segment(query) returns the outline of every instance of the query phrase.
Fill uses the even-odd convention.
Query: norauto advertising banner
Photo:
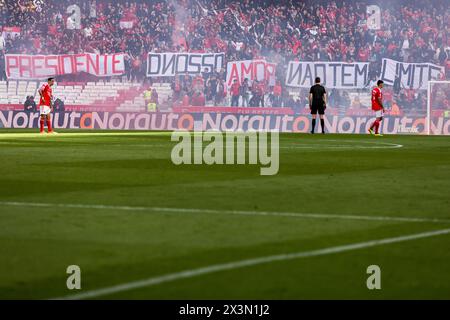
[[[209,113],[126,113],[118,112],[114,113],[102,112],[67,112],[53,114],[52,119],[54,128],[75,129],[100,129],[123,130],[191,130],[195,129],[229,131],[249,131],[276,130],[282,132],[310,132],[310,117],[302,115],[256,115]],[[326,116],[325,122],[327,133],[365,133],[375,118],[367,116]],[[386,117],[383,121],[382,132],[387,134],[402,133],[424,134],[425,130],[425,119],[409,117]],[[0,111],[0,128],[38,128],[39,114],[20,111]],[[437,117],[432,119],[431,134],[450,135],[450,117]]]
[[[408,89],[427,89],[428,81],[439,79],[440,75],[445,73],[445,68],[431,63],[406,63],[397,61],[390,59],[383,59],[381,74],[381,78],[387,85],[393,85],[396,77],[400,78],[401,86]]]
[[[219,72],[224,67],[225,57],[225,53],[148,53],[147,62],[147,77],[158,76],[174,76],[180,74],[185,74],[196,75],[206,70],[210,71]]]
[[[11,79],[40,79],[48,77],[69,74],[76,74],[81,72],[85,72],[99,77],[121,75],[125,73],[124,57],[124,53],[110,54],[104,54],[82,53],[80,54],[50,55],[37,55],[9,54],[5,55],[5,67],[7,77]]]
[[[308,88],[314,85],[315,77],[320,77],[323,85],[329,89],[347,89],[364,88],[368,83],[369,62],[363,62],[348,63],[342,62],[299,62],[291,61],[288,66],[286,77],[286,85],[293,87],[301,87]]]

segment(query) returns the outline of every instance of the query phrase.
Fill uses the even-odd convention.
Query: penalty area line
[[[131,206],[100,205],[90,204],[49,203],[23,202],[0,201],[0,205],[6,206],[29,207],[71,208],[85,209],[108,210],[136,212],[170,213],[179,214],[187,213],[196,214],[211,214],[232,215],[255,216],[266,216],[289,217],[312,219],[330,219],[353,220],[380,221],[405,222],[444,223],[450,224],[450,219],[430,218],[405,217],[393,216],[376,216],[364,215],[342,214],[309,213],[289,212],[257,211],[233,210],[201,209],[199,208],[181,208],[159,207]]]
[[[434,231],[420,233],[396,237],[375,240],[325,248],[316,250],[299,252],[286,254],[282,254],[243,260],[228,263],[212,265],[208,266],[164,275],[121,284],[88,291],[85,292],[52,299],[53,300],[77,300],[93,298],[141,288],[148,287],[181,279],[186,279],[207,274],[264,264],[280,261],[284,261],[333,254],[389,244],[409,241],[443,235],[450,233],[450,229],[443,229]]]

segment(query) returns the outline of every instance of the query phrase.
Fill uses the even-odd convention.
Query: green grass
[[[280,169],[276,176],[260,176],[260,165],[173,165],[169,157],[174,144],[167,133],[132,132],[64,132],[57,136],[39,136],[26,130],[1,130],[0,139],[0,299],[21,298],[44,299],[75,294],[66,288],[67,265],[80,265],[82,273],[82,292],[207,266],[284,253],[293,253],[450,228],[450,223],[303,218],[299,217],[220,214],[199,211],[183,212],[81,208],[62,206],[39,207],[25,204],[34,203],[98,205],[310,213],[341,215],[385,216],[450,219],[450,137],[404,136],[324,135],[281,134]],[[438,236],[315,257],[274,262],[192,277],[102,296],[97,298],[206,299],[308,299],[318,298],[343,299],[351,298],[372,299],[450,299],[450,234]],[[368,290],[366,268],[374,263],[382,268],[382,290]],[[402,148],[391,148],[392,144],[402,144]],[[20,202],[24,204],[10,205],[5,202]]]

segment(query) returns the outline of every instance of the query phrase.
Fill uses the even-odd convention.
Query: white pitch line
[[[156,285],[181,279],[185,279],[207,274],[263,264],[279,261],[283,261],[338,253],[361,249],[371,247],[431,237],[450,233],[450,229],[439,230],[409,235],[375,240],[345,245],[326,248],[317,250],[275,255],[243,260],[227,263],[214,265],[178,272],[117,285],[88,291],[81,293],[53,299],[55,300],[76,300],[93,298]]]
[[[449,223],[450,219],[432,218],[401,217],[395,216],[375,216],[359,215],[337,214],[308,213],[288,212],[256,211],[230,210],[203,209],[197,208],[180,208],[158,207],[128,206],[103,205],[85,204],[51,203],[17,202],[5,201],[0,201],[0,205],[8,206],[29,207],[42,207],[65,208],[93,209],[104,210],[129,211],[133,211],[163,213],[189,213],[212,214],[235,215],[262,216],[270,216],[291,217],[313,219],[330,219],[353,220],[382,221],[411,222]]]
[[[401,148],[404,146],[398,144],[382,143],[384,144],[363,145],[359,145],[343,144],[339,145],[323,144],[299,144],[283,145],[279,146],[279,149],[392,149]],[[174,146],[170,144],[113,144],[105,144],[104,147],[136,147],[141,148],[146,146],[150,147],[163,148],[171,148]],[[259,149],[256,147],[248,146],[247,149]],[[15,143],[8,142],[8,143],[15,144]]]
[[[365,141],[355,140],[332,140],[329,139],[325,140],[319,140],[317,141],[338,142],[350,142],[356,144],[342,144],[338,145],[334,144],[330,145],[318,143],[316,144],[308,144],[296,143],[284,145],[283,144],[278,148],[283,149],[389,149],[402,148],[403,145],[394,143],[380,142]],[[154,143],[136,144],[131,144],[113,143],[109,143],[104,145],[106,147],[137,147],[141,148],[147,146],[152,147],[171,148],[174,146],[171,144]],[[0,141],[0,144],[16,144],[21,143],[16,141]],[[248,149],[258,149],[249,146]],[[90,146],[94,144],[86,144],[86,146]],[[359,146],[358,143],[364,144]],[[34,134],[38,136],[40,134]]]
[[[105,132],[89,132],[89,129],[84,132],[63,132],[56,136],[58,137],[68,137],[66,138],[75,137],[103,136],[141,136],[145,135],[158,136],[168,136],[172,134],[172,132],[150,131],[134,131],[112,132],[108,132],[106,129]],[[0,133],[0,139],[5,138],[5,139],[16,138],[34,138],[57,137],[53,135],[34,133]]]
[[[319,140],[320,141],[339,142],[346,142],[359,143],[363,143],[371,145],[379,146],[384,147],[382,146],[383,144],[386,145],[387,147],[396,148],[402,148],[403,146],[402,144],[392,143],[377,141],[357,140],[341,140],[327,139]]]

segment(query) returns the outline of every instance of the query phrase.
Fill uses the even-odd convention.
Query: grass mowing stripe
[[[316,219],[332,219],[355,220],[382,221],[415,222],[448,223],[450,223],[450,219],[428,218],[401,217],[389,216],[377,216],[332,214],[310,213],[282,212],[260,211],[225,210],[206,209],[184,208],[150,207],[102,205],[86,204],[69,204],[22,202],[0,201],[0,205],[10,206],[33,207],[49,207],[72,208],[88,209],[109,210],[132,211],[154,212],[175,213],[200,213],[223,214],[233,215],[266,216],[273,216],[290,217]]]
[[[389,244],[414,240],[447,234],[450,234],[450,229],[443,229],[441,230],[431,231],[422,233],[383,239],[332,247],[316,250],[286,254],[275,255],[221,264],[213,265],[201,268],[183,271],[165,275],[122,284],[104,288],[88,291],[81,293],[53,299],[55,300],[76,300],[93,298],[144,287],[147,287],[180,279],[189,278],[206,274],[217,272],[252,266],[279,261],[283,261],[339,253],[348,251]]]

